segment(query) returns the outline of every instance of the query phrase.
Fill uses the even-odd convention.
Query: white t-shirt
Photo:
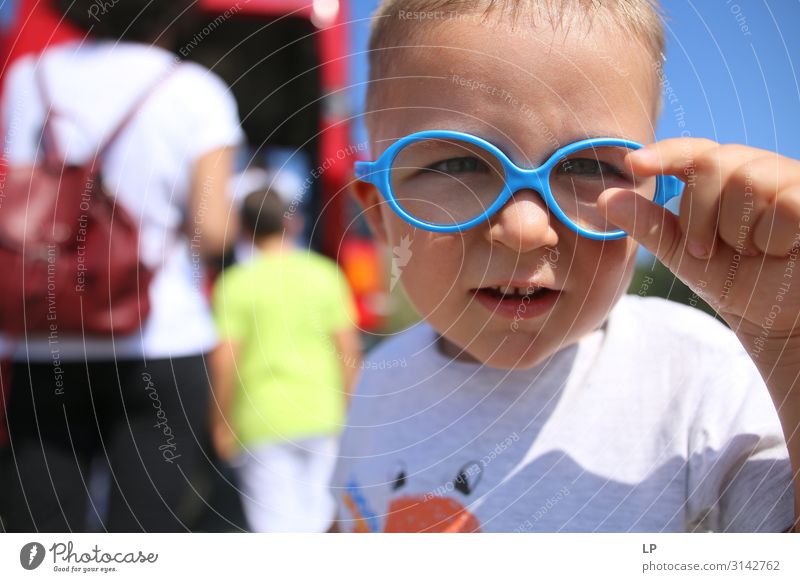
[[[109,150],[102,168],[105,184],[140,225],[140,255],[145,264],[158,270],[150,288],[151,313],[141,332],[110,341],[81,338],[59,337],[57,356],[62,360],[84,359],[84,348],[89,359],[140,357],[176,357],[206,352],[215,344],[215,333],[203,287],[203,269],[198,253],[192,251],[190,242],[180,233],[188,204],[193,167],[200,157],[216,148],[238,145],[243,139],[236,104],[227,86],[217,76],[197,64],[183,63],[157,88]],[[34,75],[37,67],[43,66],[53,106],[61,114],[53,124],[60,153],[71,163],[86,162],[148,87],[176,63],[172,52],[142,44],[104,42],[76,43],[47,50],[42,61],[32,56],[20,59],[7,73],[1,120],[6,133],[5,154],[9,164],[28,164],[35,159],[45,112]],[[16,359],[52,360],[54,346],[42,339],[16,339]]]
[[[368,356],[351,407],[332,484],[342,531],[402,531],[579,532],[784,531],[793,521],[792,471],[777,414],[762,378],[733,333],[712,318],[692,308],[656,298],[625,296],[614,308],[604,326],[575,345],[565,348],[532,370],[511,372],[448,359],[437,350],[435,330],[423,322],[381,345]]]

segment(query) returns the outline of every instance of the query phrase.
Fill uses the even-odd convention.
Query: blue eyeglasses
[[[395,212],[410,224],[429,231],[446,233],[464,231],[486,221],[507,203],[514,193],[522,189],[532,189],[540,194],[549,210],[563,223],[582,236],[597,240],[625,238],[626,233],[608,222],[596,206],[599,195],[608,188],[623,188],[633,190],[660,205],[681,194],[684,184],[674,176],[639,177],[632,175],[623,162],[625,155],[643,146],[639,143],[617,138],[595,138],[579,141],[560,148],[539,168],[527,169],[517,166],[496,146],[476,136],[458,131],[432,130],[410,134],[393,143],[375,162],[355,162],[356,179],[374,184]]]

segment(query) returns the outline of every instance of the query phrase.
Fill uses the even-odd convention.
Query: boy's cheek
[[[564,288],[579,296],[586,295],[588,300],[587,306],[594,310],[606,310],[611,308],[618,299],[620,294],[625,293],[631,282],[635,268],[638,245],[629,238],[612,241],[591,241],[587,244],[579,242],[571,259],[560,255],[567,259],[558,265],[558,269],[567,269],[569,276]]]
[[[447,234],[435,233],[414,227],[399,217],[390,210],[384,212],[384,223],[388,237],[388,243],[395,263],[425,269],[434,269],[438,271],[442,268],[450,270],[454,263],[458,266],[462,265],[464,253],[464,240],[460,234]]]
[[[435,292],[439,294],[444,291],[460,287],[460,282],[466,272],[465,257],[461,240],[457,237],[443,237],[430,233],[418,231],[404,234],[400,237],[400,244],[395,247],[393,260],[400,264],[398,249],[407,249],[406,257],[408,260],[402,275],[403,279],[408,279],[408,284],[418,284],[427,289],[429,293]]]
[[[604,271],[621,273],[627,270],[630,263],[635,260],[638,248],[638,244],[630,237],[622,239],[607,241],[594,241],[587,239],[578,240],[574,251],[576,259],[587,264],[602,265]]]
[[[402,239],[413,241],[415,237],[415,228],[395,214],[393,210],[389,207],[387,203],[383,202],[381,206],[381,213],[383,220],[384,229],[387,234],[388,244],[392,247],[400,246]]]
[[[465,254],[463,240],[459,235],[441,235],[411,228],[392,231],[391,267],[392,277],[398,277],[409,299],[421,316],[444,315],[449,317],[448,313],[451,308],[457,308],[446,298],[465,297],[465,274],[468,270],[464,263]]]
[[[624,293],[630,285],[635,270],[638,245],[629,238],[619,241],[618,245],[608,248],[604,255],[597,263],[599,272],[604,273],[605,283],[604,287],[614,290],[615,298],[609,298],[612,304],[616,301],[618,292]]]

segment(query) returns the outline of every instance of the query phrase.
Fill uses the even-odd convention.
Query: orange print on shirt
[[[383,530],[385,532],[469,533],[474,532],[480,532],[480,524],[476,517],[455,499],[449,497],[425,495],[423,496],[404,496],[396,498],[390,503]]]

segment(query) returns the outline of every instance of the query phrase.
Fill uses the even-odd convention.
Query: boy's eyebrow
[[[615,131],[609,131],[607,132],[597,132],[587,133],[577,137],[563,141],[564,145],[587,139],[607,138],[622,139],[631,139],[630,136],[623,135]]]
[[[553,136],[548,148],[543,154],[540,160],[536,161],[537,165],[543,163],[553,155],[559,149],[569,144],[586,139],[608,138],[621,139],[631,139],[631,136],[623,135],[616,131],[595,131],[597,132],[586,133],[559,140],[557,136]],[[495,145],[513,160],[516,156],[513,154],[521,154],[531,162],[534,160],[528,156],[520,149],[518,145],[510,141],[499,136],[495,136],[487,135],[483,132],[478,130],[469,130],[462,127],[440,127],[435,129],[459,131],[479,137]],[[396,137],[379,139],[378,144],[387,143],[392,144],[406,135],[406,134]]]

